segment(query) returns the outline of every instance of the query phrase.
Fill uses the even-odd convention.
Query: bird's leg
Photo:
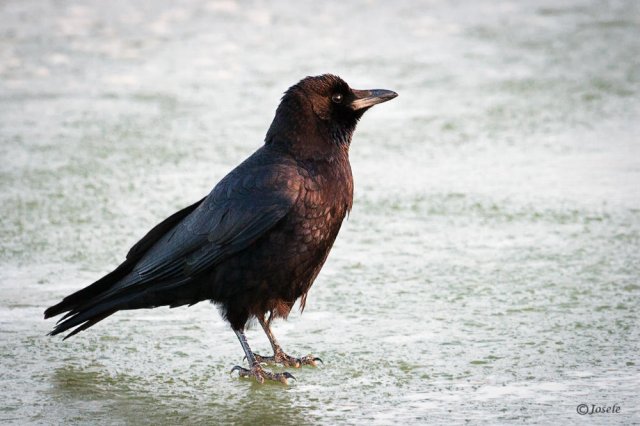
[[[312,355],[308,355],[301,358],[297,358],[287,355],[282,349],[274,335],[270,327],[270,318],[268,321],[263,318],[259,318],[259,321],[269,340],[273,349],[274,355],[272,356],[263,356],[256,354],[253,355],[258,363],[265,363],[269,364],[274,363],[289,367],[299,368],[303,365],[317,366],[317,362],[322,362],[321,359]]]
[[[234,366],[230,373],[232,373],[238,369],[240,377],[253,377],[258,382],[262,384],[266,379],[276,381],[287,385],[287,379],[292,378],[295,380],[294,376],[287,372],[275,373],[270,372],[263,369],[250,348],[243,330],[234,330],[235,333],[239,340],[250,366],[250,370],[239,366]]]

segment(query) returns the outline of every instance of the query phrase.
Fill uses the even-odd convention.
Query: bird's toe
[[[282,351],[278,351],[272,356],[264,356],[254,353],[255,358],[258,363],[271,365],[276,364],[286,367],[299,368],[306,365],[317,367],[319,363],[324,363],[320,358],[310,354],[300,358],[291,356]]]
[[[278,382],[287,385],[288,383],[288,379],[292,379],[296,380],[294,376],[287,372],[278,373],[274,373],[263,369],[260,364],[256,363],[249,369],[244,368],[240,366],[235,366],[231,369],[230,374],[236,371],[240,372],[239,373],[239,377],[244,378],[254,378],[258,383],[263,384],[267,380]]]
[[[301,358],[300,359],[300,363],[303,365],[309,365],[314,367],[318,367],[318,362],[322,364],[323,364],[323,362],[321,358],[315,356],[310,354]]]
[[[279,382],[286,385],[288,384],[288,379],[291,379],[296,380],[296,379],[292,374],[288,372],[276,373],[266,372],[265,370],[265,374],[266,374],[268,379]]]
[[[316,367],[318,365],[317,362],[322,362],[322,360],[312,355],[307,355],[303,357],[299,358],[290,356],[282,352],[275,355],[275,357],[277,363],[287,367],[299,368],[305,365]]]
[[[254,353],[254,356],[257,362],[260,363],[269,364],[273,364],[277,363],[277,361],[274,356],[264,356]]]

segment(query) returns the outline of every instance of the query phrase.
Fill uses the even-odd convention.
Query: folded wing
[[[286,216],[299,195],[300,181],[295,170],[289,167],[268,165],[249,169],[240,167],[223,179],[206,198],[172,216],[154,228],[130,250],[126,261],[117,269],[92,285],[66,298],[61,303],[45,311],[45,317],[67,312],[51,333],[56,335],[79,325],[67,338],[105,318],[118,310],[133,309],[166,305],[175,306],[198,302],[199,290],[192,285],[200,275],[211,270],[224,259],[248,247],[267,232]]]

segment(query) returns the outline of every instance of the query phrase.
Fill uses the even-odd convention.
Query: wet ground
[[[640,5],[635,1],[526,1],[282,2],[186,1],[182,2],[6,1],[0,5],[0,343],[0,422],[12,424],[174,424],[209,423],[336,424],[445,423],[640,424],[639,317],[640,295]],[[244,356],[236,338],[211,305],[119,313],[69,341],[44,337],[53,324],[42,320],[43,309],[117,266],[130,246],[160,219],[205,195],[222,176],[260,145],[282,92],[305,75],[336,72],[356,88],[393,88],[400,97],[365,114],[350,149],[356,185],[354,209],[309,296],[306,310],[273,328],[289,354],[315,353],[325,361],[321,367],[292,371],[298,380],[290,386],[260,385],[227,374]],[[577,405],[619,406],[619,413],[578,415]],[[247,335],[255,350],[268,353],[267,338],[255,327]]]

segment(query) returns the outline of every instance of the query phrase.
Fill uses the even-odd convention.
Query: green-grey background
[[[0,423],[84,424],[271,423],[277,424],[396,423],[522,423],[571,424],[640,423],[639,323],[640,267],[640,9],[638,1],[309,1],[54,1],[14,0],[0,2]],[[357,88],[389,88],[401,96],[365,114],[350,149],[356,186],[354,208],[323,271],[310,292],[306,311],[274,326],[287,352],[301,356],[312,351],[326,362],[320,368],[292,371],[299,380],[289,387],[263,386],[227,374],[244,356],[237,340],[212,305],[119,313],[69,341],[44,337],[53,324],[42,320],[44,308],[116,267],[130,246],[158,221],[205,194],[223,175],[260,145],[282,92],[305,75],[336,72]],[[621,406],[619,414],[578,416],[576,406],[581,403]],[[247,334],[255,350],[268,353],[267,339],[255,327]]]

